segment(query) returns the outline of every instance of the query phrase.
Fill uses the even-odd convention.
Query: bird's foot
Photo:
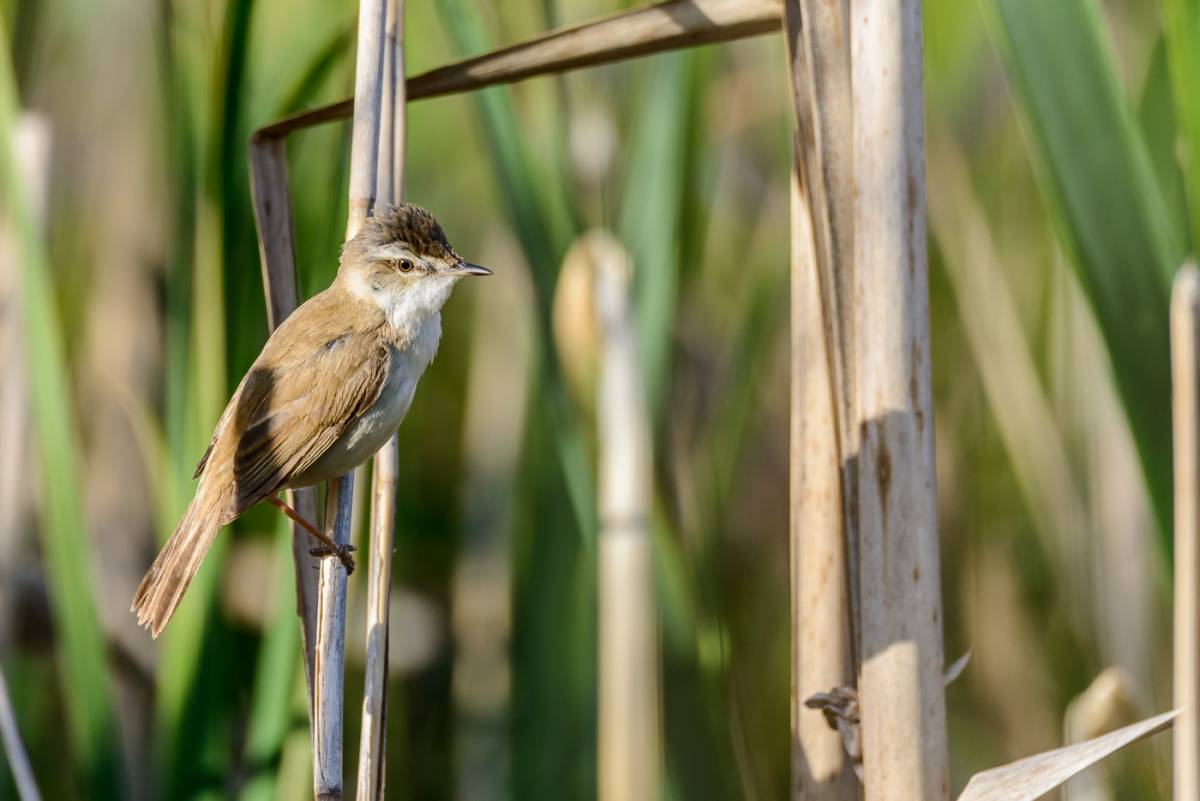
[[[309,554],[316,557],[336,556],[342,563],[346,569],[348,575],[353,573],[355,568],[355,562],[351,554],[355,550],[355,546],[348,544],[337,544],[333,545],[324,545],[310,549]]]

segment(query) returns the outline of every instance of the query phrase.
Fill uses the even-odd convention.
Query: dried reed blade
[[[1180,710],[1175,710],[1161,714],[1090,740],[1039,754],[975,774],[956,801],[1034,801],[1044,796],[1081,771],[1129,745],[1164,730],[1172,725]]]
[[[749,37],[777,30],[780,25],[781,5],[779,0],[672,0],[573,27],[549,32],[526,42],[450,64],[408,79],[406,100],[410,101],[470,91],[503,83],[677,49]],[[353,97],[279,119],[259,129],[256,135],[281,136],[293,131],[348,117],[355,106]]]

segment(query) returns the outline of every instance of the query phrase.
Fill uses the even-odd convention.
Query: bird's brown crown
[[[443,259],[453,259],[454,252],[441,226],[428,211],[412,203],[401,203],[397,205],[376,208],[361,230],[345,247],[346,255],[360,256],[371,252],[382,246],[398,242],[406,244],[415,254]]]

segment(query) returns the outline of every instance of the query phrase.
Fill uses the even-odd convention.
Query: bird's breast
[[[291,486],[305,486],[331,480],[352,470],[372,456],[397,429],[409,409],[419,380],[435,354],[441,331],[440,319],[436,316],[422,324],[416,336],[405,345],[390,347],[386,382],[374,404],[350,424],[338,440],[303,474],[291,482]]]

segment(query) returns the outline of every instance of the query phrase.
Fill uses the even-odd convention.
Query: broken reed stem
[[[807,801],[834,801],[858,798],[858,785],[838,731],[830,728],[820,711],[805,707],[805,701],[813,695],[854,684],[849,652],[843,507],[837,429],[815,251],[808,201],[798,176],[798,151],[791,181],[791,309],[792,372],[789,531],[791,575],[792,664],[792,798]]]
[[[316,633],[315,694],[313,713],[313,747],[314,793],[317,801],[339,801],[342,797],[344,674],[344,654],[347,576],[346,568],[335,555],[321,559]],[[324,528],[326,535],[339,544],[349,543],[349,525],[353,503],[353,473],[349,473],[328,484]]]
[[[919,0],[857,0],[851,20],[854,169],[854,268],[858,300],[857,335],[859,424],[859,576],[861,635],[859,690],[866,797],[872,801],[946,800],[949,791],[942,668],[940,579],[931,397],[925,199],[921,18]]]
[[[1192,265],[1187,265],[1178,273],[1173,286],[1171,309],[1171,329],[1174,462],[1174,706],[1181,711],[1175,723],[1174,744],[1174,798],[1178,800],[1200,798],[1200,636],[1200,378],[1197,361],[1200,356],[1200,272]]]
[[[0,735],[12,776],[20,801],[42,801],[18,727],[4,675],[0,669]]]
[[[568,28],[552,31],[525,42],[447,65],[406,80],[408,101],[476,90],[489,86],[651,54],[758,35],[780,29],[780,0],[672,0]],[[282,118],[259,129],[256,135],[276,137],[297,130],[348,117],[354,107],[353,97]]]
[[[398,455],[397,438],[394,432],[374,458],[368,571],[365,672],[356,793],[357,801],[383,801],[386,793],[386,723],[389,640],[389,610],[392,556],[394,538]],[[384,44],[377,174],[377,201],[381,206],[401,200],[405,133],[405,98],[403,68],[403,0],[388,0]]]
[[[599,481],[598,594],[599,598],[598,783],[598,801],[651,801],[659,796],[659,703],[657,633],[650,520],[653,479],[650,423],[630,299],[632,264],[624,248],[611,235],[598,231],[588,235],[576,246],[586,248],[594,273],[594,294],[601,335],[601,356],[597,406]]]
[[[254,136],[248,145],[252,195],[259,243],[260,257],[269,328],[273,332],[298,306],[298,293],[295,274],[293,233],[285,146],[283,139]],[[313,718],[316,621],[318,596],[319,560],[308,553],[312,543],[309,534],[290,521],[298,614],[301,623],[302,643],[311,724]],[[288,491],[288,504],[309,521],[317,520],[316,491],[312,488]]]

